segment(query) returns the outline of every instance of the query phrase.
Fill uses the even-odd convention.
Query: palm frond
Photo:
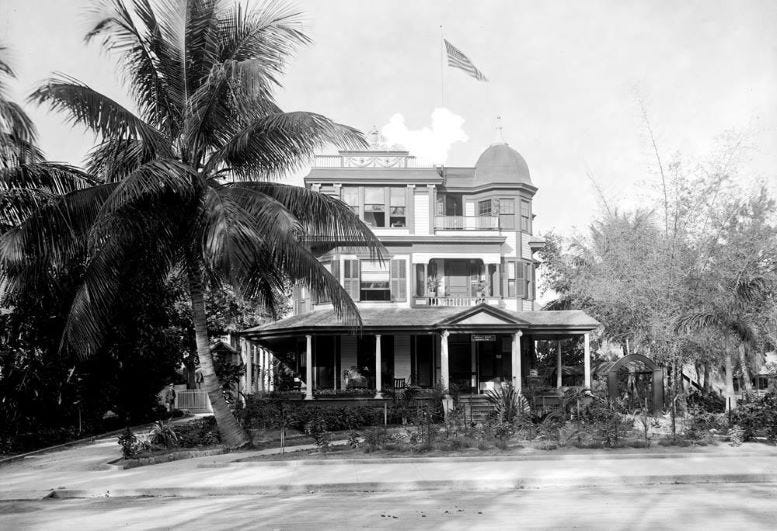
[[[181,252],[176,240],[175,223],[171,223],[165,212],[146,210],[137,211],[130,208],[117,215],[112,216],[103,227],[103,237],[93,239],[81,286],[76,292],[65,324],[61,348],[72,348],[79,357],[89,357],[102,344],[113,311],[120,300],[121,288],[125,273],[121,265],[141,252],[153,257],[147,264],[145,274],[154,279],[164,279],[180,260]]]
[[[154,156],[144,145],[142,141],[133,139],[108,139],[97,145],[89,152],[86,162],[86,171],[103,182],[117,182],[125,178],[144,164],[153,160]]]
[[[356,149],[367,145],[359,131],[350,127],[338,124],[319,114],[304,112],[291,112],[274,114],[258,118],[235,134],[212,155],[206,166],[206,171],[213,172],[225,165],[236,175],[242,179],[259,180],[277,176],[299,167],[318,150],[330,145],[335,145],[343,149]]]
[[[5,133],[22,142],[33,144],[37,141],[37,130],[33,122],[20,106],[14,102],[6,100],[0,97],[0,132]]]
[[[180,89],[175,82],[177,76],[175,43],[170,41],[158,19],[154,9],[148,0],[134,0],[132,12],[122,0],[106,0],[95,4],[91,11],[95,19],[85,37],[87,42],[101,36],[103,48],[110,52],[117,52],[121,56],[134,100],[142,116],[162,131],[172,132],[179,129],[183,113],[181,106]]]
[[[223,185],[232,191],[240,202],[250,209],[252,204],[260,204],[268,198],[278,202],[299,221],[305,232],[306,241],[338,244],[369,249],[372,258],[382,260],[385,249],[380,241],[366,224],[342,201],[301,187],[271,182],[236,182]]]
[[[116,102],[75,79],[64,76],[58,76],[50,79],[29,96],[30,101],[39,104],[48,103],[53,110],[67,112],[72,123],[83,125],[104,138],[141,139],[146,146],[161,157],[172,157],[169,141],[155,128]]]

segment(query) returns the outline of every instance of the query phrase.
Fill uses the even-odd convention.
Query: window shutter
[[[394,301],[407,301],[406,263],[406,259],[392,259],[390,263],[391,287],[391,299]]]
[[[343,286],[353,301],[359,301],[360,295],[359,261],[355,259],[344,260],[344,275]]]

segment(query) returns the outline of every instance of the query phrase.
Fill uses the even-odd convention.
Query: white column
[[[313,368],[312,345],[312,335],[306,335],[306,391],[305,400],[313,400]]]
[[[522,383],[521,350],[521,341],[522,331],[518,330],[513,336],[512,347],[512,370],[513,384],[518,393],[522,393]]]
[[[441,334],[441,348],[440,363],[441,367],[440,380],[442,388],[447,391],[449,383],[449,362],[448,339],[450,332],[445,329]]]
[[[590,348],[590,333],[586,332],[584,335],[584,384],[589,390],[591,387],[591,371]]]
[[[561,343],[560,339],[557,343],[557,380],[556,384],[559,389],[562,387],[562,362]]]
[[[381,335],[379,334],[375,336],[376,343],[375,352],[375,369],[376,373],[375,377],[376,389],[376,393],[375,398],[383,398],[382,393],[382,375],[381,366],[382,362],[381,357]]]
[[[250,394],[255,394],[257,389],[258,374],[255,374],[255,367],[257,355],[256,351],[257,347],[252,344],[249,350],[249,368],[250,366],[249,375],[249,384]]]

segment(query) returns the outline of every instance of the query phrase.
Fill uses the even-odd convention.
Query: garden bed
[[[107,462],[109,466],[120,469],[129,469],[143,466],[152,465],[180,460],[224,454],[230,452],[227,448],[221,445],[204,448],[179,449],[170,451],[161,450],[141,457],[128,459],[121,458]]]

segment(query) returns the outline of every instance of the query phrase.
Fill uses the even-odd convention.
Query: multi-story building
[[[314,166],[304,181],[307,188],[341,199],[368,225],[384,244],[387,256],[377,261],[365,250],[341,247],[323,249],[319,258],[358,304],[364,326],[357,330],[340,323],[326,299],[301,287],[294,292],[294,316],[243,332],[244,338],[262,350],[251,349],[250,357],[273,355],[299,375],[309,399],[317,389],[338,390],[359,384],[379,391],[386,386],[453,384],[465,392],[481,392],[501,382],[512,381],[520,388],[531,373],[536,340],[584,336],[585,346],[585,383],[590,385],[589,333],[599,324],[581,311],[539,311],[536,299],[536,251],[544,246],[544,239],[533,234],[534,215],[532,201],[537,191],[524,158],[505,143],[492,144],[481,154],[474,167],[421,166],[407,151],[387,148],[374,132],[372,146],[366,151],[342,151],[336,155],[316,156]],[[269,367],[260,363],[259,371]]]

